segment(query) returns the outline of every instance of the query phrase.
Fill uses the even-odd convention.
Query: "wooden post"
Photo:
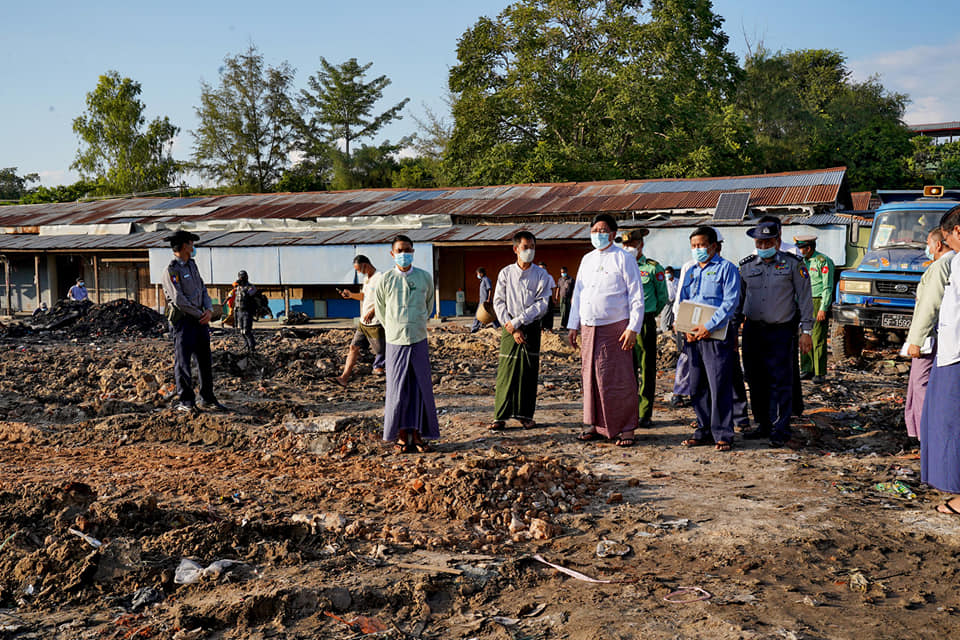
[[[282,289],[283,293],[284,305],[284,310],[285,318],[289,318],[290,312],[289,297],[289,293],[288,288],[284,286]]]
[[[432,248],[433,256],[433,276],[435,288],[435,312],[434,316],[439,320],[441,317],[440,306],[440,290],[439,275],[440,269],[439,248],[434,244]]]
[[[157,312],[162,313],[163,311],[161,307],[161,300],[160,285],[155,283],[155,292]]]
[[[3,257],[5,278],[5,294],[7,315],[12,316],[12,298],[11,293],[10,270],[9,258],[5,256]]]
[[[96,303],[99,304],[101,303],[101,296],[99,280],[99,261],[96,255],[93,258],[94,282],[95,290],[96,294]]]
[[[40,260],[39,253],[34,258],[34,265],[35,269],[34,276],[34,280],[36,296],[36,308],[40,308],[41,304],[41,299],[40,280],[39,276]]]

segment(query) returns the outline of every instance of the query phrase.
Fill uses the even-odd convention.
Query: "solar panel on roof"
[[[750,197],[750,192],[734,192],[720,194],[713,218],[714,221],[724,221],[741,222],[745,216],[746,210]]]

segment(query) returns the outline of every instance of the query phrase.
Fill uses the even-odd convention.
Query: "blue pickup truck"
[[[831,350],[836,358],[859,356],[867,336],[885,343],[902,343],[910,326],[918,283],[923,272],[931,262],[925,255],[927,234],[938,225],[943,214],[960,203],[960,191],[945,191],[942,187],[928,186],[922,191],[878,191],[882,205],[876,211],[867,252],[855,268],[843,271],[839,277],[833,312],[833,327],[831,331]]]

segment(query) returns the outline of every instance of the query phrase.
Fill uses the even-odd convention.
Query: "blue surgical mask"
[[[708,248],[699,247],[697,248],[692,248],[691,252],[693,259],[699,263],[703,263],[707,262],[710,256]]]
[[[932,261],[933,259],[934,261],[934,256],[930,250],[928,245],[925,249],[925,254],[928,260]]]
[[[394,256],[394,260],[397,266],[403,269],[411,266],[414,258],[413,253],[398,253]]]
[[[197,249],[194,247],[191,252],[191,258],[192,258],[196,257],[197,253]]]
[[[591,233],[591,243],[596,249],[600,249],[604,248],[610,244],[610,233]]]
[[[762,249],[757,248],[757,255],[762,259],[767,259],[772,258],[775,254],[777,250],[774,246],[770,248]]]

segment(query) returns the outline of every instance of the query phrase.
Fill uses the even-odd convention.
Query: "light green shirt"
[[[812,297],[820,299],[820,309],[814,309],[814,314],[821,310],[829,312],[832,301],[835,273],[835,266],[833,261],[825,255],[819,252],[814,252],[809,259],[803,259],[809,274],[812,293]]]
[[[954,255],[954,251],[949,251],[927,267],[917,287],[915,307],[906,343],[922,347],[927,337],[935,335],[937,330],[938,317],[946,286],[951,274],[951,260]]]
[[[434,287],[432,277],[424,270],[414,267],[404,274],[395,268],[383,273],[375,291],[375,314],[384,327],[386,342],[396,345],[412,345],[427,339],[427,322],[433,308]]]

